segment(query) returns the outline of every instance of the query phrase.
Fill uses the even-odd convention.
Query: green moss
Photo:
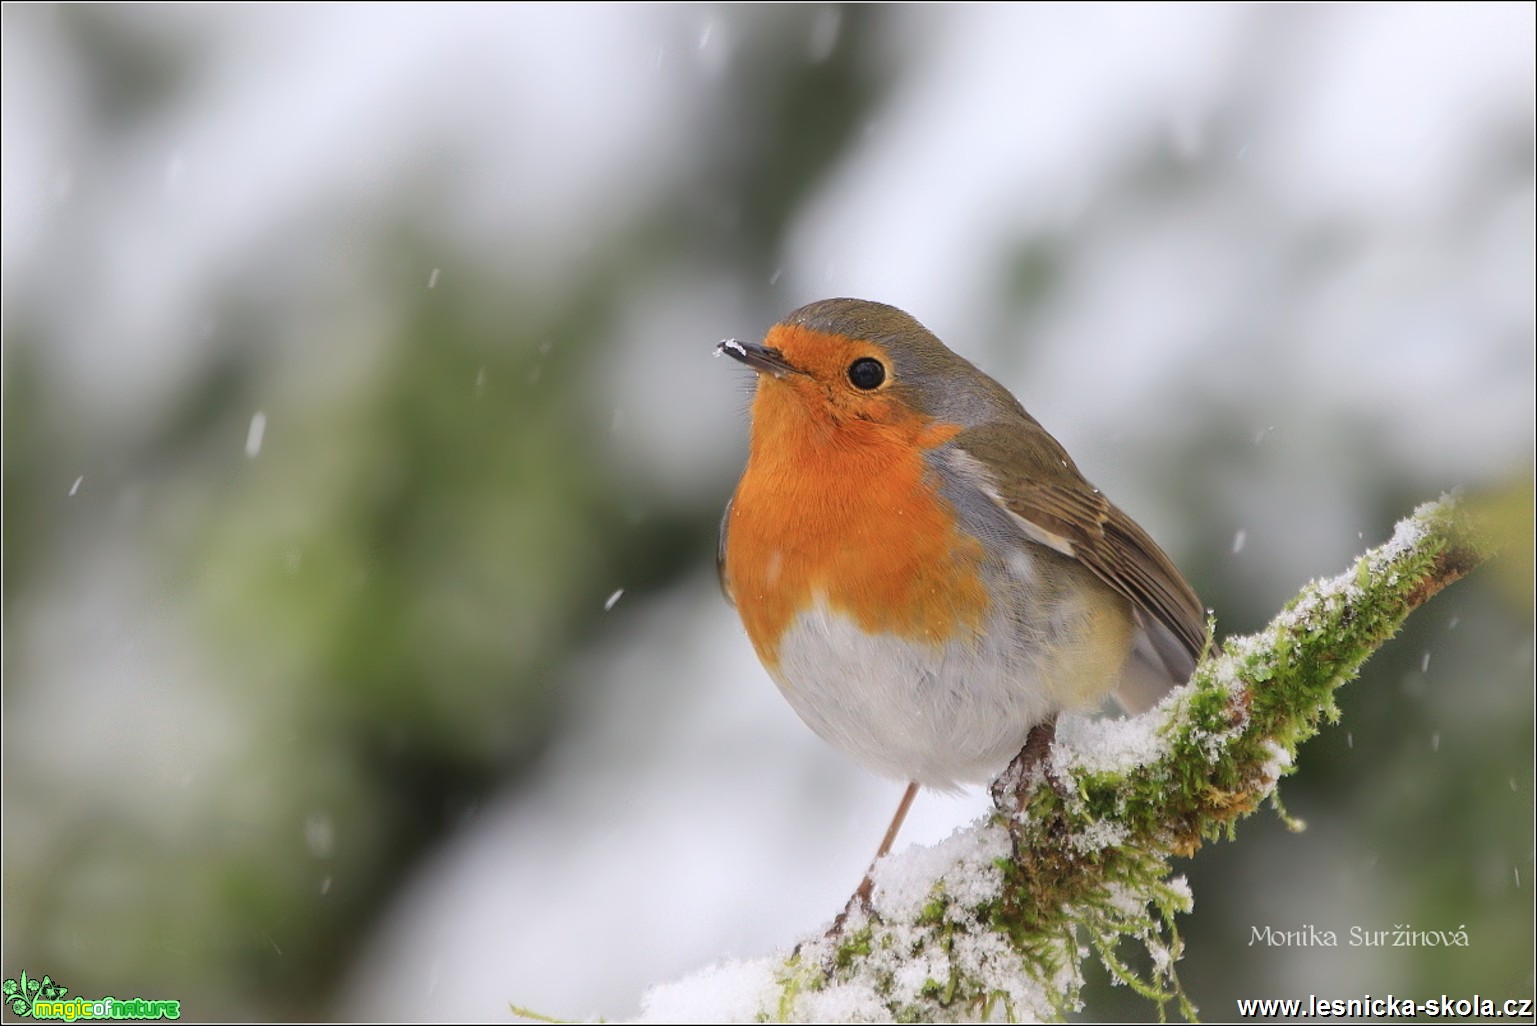
[[[853,965],[871,953],[872,940],[874,933],[873,927],[867,925],[841,939],[834,956],[835,964],[842,969]]]

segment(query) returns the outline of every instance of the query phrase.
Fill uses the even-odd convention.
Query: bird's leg
[[[873,890],[873,874],[877,863],[889,853],[893,845],[918,790],[918,782],[910,782],[905,790],[895,814],[872,861],[863,878],[843,910],[835,919],[826,936],[831,937],[840,935],[849,916],[856,908],[869,909]]]
[[[1055,738],[1056,717],[1054,716],[1030,730],[1023,748],[993,783],[990,790],[995,804],[999,809],[1008,809],[1016,814],[1023,809],[1027,786],[1035,770],[1039,768],[1051,786],[1060,791],[1062,786],[1051,773],[1048,760]]]

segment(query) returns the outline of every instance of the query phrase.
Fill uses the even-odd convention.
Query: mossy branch
[[[874,909],[836,936],[807,942],[782,970],[778,999],[764,1013],[774,1019],[881,1017],[905,1021],[1054,1018],[1078,1007],[1083,963],[1092,951],[1116,978],[1164,1006],[1171,1002],[1188,1018],[1195,1014],[1174,973],[1181,946],[1174,916],[1191,908],[1185,880],[1172,877],[1169,858],[1189,855],[1208,839],[1232,835],[1236,821],[1273,795],[1279,778],[1291,768],[1298,746],[1339,714],[1332,695],[1420,604],[1488,558],[1495,545],[1465,501],[1444,497],[1400,523],[1390,543],[1369,552],[1341,577],[1308,585],[1262,633],[1229,639],[1202,661],[1190,683],[1138,720],[1076,723],[1084,739],[1060,736],[1048,772],[998,791],[1007,808],[934,848],[905,854],[880,874]],[[1121,953],[1128,937],[1150,955],[1151,971],[1136,971]]]

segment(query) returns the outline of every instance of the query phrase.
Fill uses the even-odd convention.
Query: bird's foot
[[[822,940],[834,943],[834,948],[830,949],[827,956],[830,964],[836,953],[836,945],[844,936],[846,928],[851,918],[867,917],[873,913],[872,897],[873,883],[871,876],[867,874],[841,911],[837,914],[828,930],[823,934]],[[812,941],[802,941],[795,946],[793,956],[800,956],[804,947]]]
[[[996,808],[1016,816],[1023,810],[1028,793],[1038,774],[1060,795],[1066,797],[1066,789],[1062,782],[1052,771],[1050,761],[1051,750],[1055,740],[1056,721],[1054,717],[1031,729],[1021,750],[989,788]]]
[[[836,939],[842,936],[844,928],[850,916],[858,912],[868,916],[873,910],[872,900],[873,882],[871,875],[867,873],[843,909],[835,918],[825,937],[829,939]]]

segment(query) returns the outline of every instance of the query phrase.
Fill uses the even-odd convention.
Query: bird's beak
[[[714,355],[718,356],[723,353],[759,372],[765,372],[782,379],[788,375],[806,373],[788,362],[779,350],[756,343],[744,342],[734,339],[723,339],[715,348]]]

